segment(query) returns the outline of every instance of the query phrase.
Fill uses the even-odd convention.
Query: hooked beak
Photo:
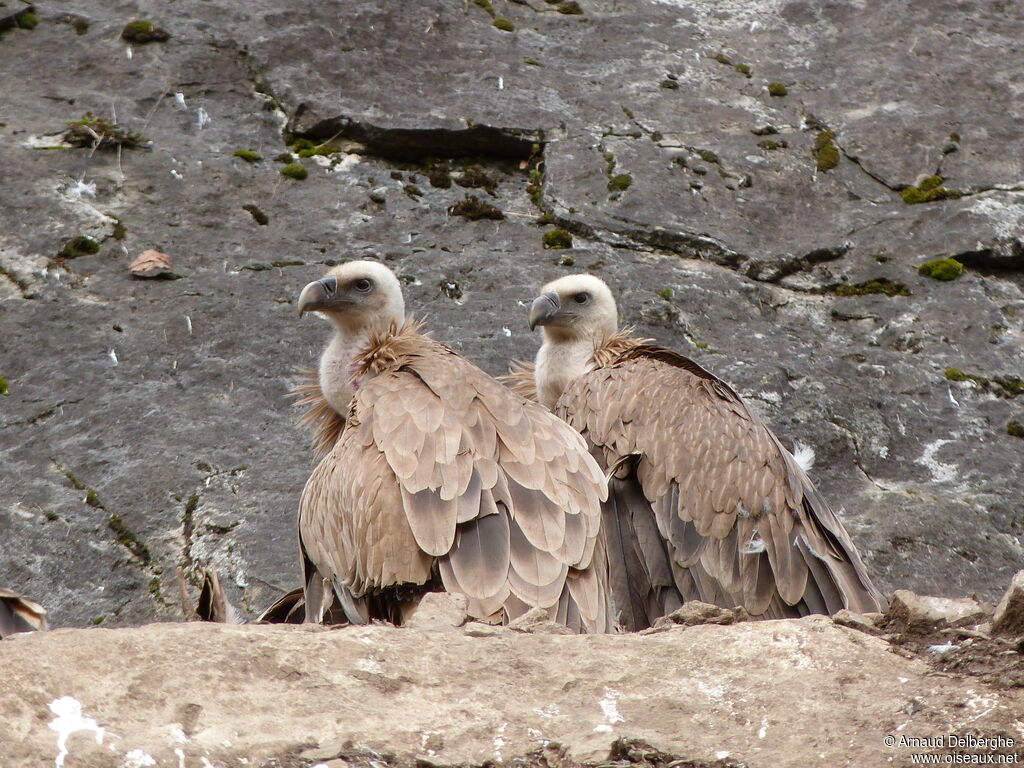
[[[300,318],[306,312],[318,310],[326,308],[334,296],[337,288],[337,281],[335,277],[331,276],[307,284],[300,293],[298,301],[298,309]]]
[[[534,330],[536,326],[549,324],[559,311],[561,307],[559,298],[557,294],[553,292],[548,292],[536,298],[531,305],[529,312],[528,319],[530,330]]]

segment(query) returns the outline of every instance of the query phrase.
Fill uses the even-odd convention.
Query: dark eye
[[[371,280],[365,278],[356,280],[353,284],[354,289],[358,292],[365,293],[370,291],[373,286]]]
[[[577,304],[587,304],[590,300],[590,295],[585,292],[574,294],[573,299]]]

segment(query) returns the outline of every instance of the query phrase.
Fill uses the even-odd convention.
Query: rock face
[[[1023,442],[1007,424],[1023,422],[1024,262],[1024,94],[1015,85],[1024,37],[1022,4],[987,1],[853,5],[815,0],[579,2],[582,14],[561,13],[547,3],[372,2],[311,0],[295,10],[264,0],[118,4],[81,0],[0,12],[0,167],[0,393],[0,521],[10,546],[0,561],[0,583],[43,603],[53,626],[120,625],[180,617],[174,584],[177,566],[195,586],[202,568],[216,569],[229,596],[250,618],[297,582],[294,512],[313,459],[285,398],[295,367],[313,365],[328,329],[295,316],[295,296],[333,260],[376,255],[404,276],[408,306],[448,343],[495,375],[535,351],[522,304],[545,281],[573,269],[595,271],[618,291],[624,322],[689,355],[734,385],[789,445],[800,439],[818,452],[814,479],[839,510],[880,587],[995,601],[1024,556]],[[172,258],[172,279],[133,280],[127,266],[151,248]],[[966,274],[946,283],[917,274],[917,266],[939,256],[960,259]],[[167,40],[128,44],[120,33],[132,21],[148,21],[169,33]],[[512,24],[495,27],[488,8]]]
[[[1024,696],[1020,688],[995,689],[975,679],[931,674],[925,662],[892,654],[884,641],[816,617],[801,620],[694,626],[645,635],[571,636],[520,633],[488,627],[489,635],[472,636],[473,625],[439,631],[368,627],[331,630],[305,627],[156,624],[134,629],[71,629],[17,636],[2,643],[5,674],[0,700],[4,760],[13,765],[46,764],[56,756],[58,734],[84,724],[107,731],[100,745],[94,729],[67,736],[68,767],[86,768],[127,764],[132,752],[138,765],[208,765],[305,766],[343,756],[348,763],[410,766],[417,759],[436,765],[478,765],[524,758],[534,766],[606,761],[616,739],[639,740],[693,766],[905,765],[910,754],[936,750],[884,746],[886,734],[924,738],[956,734],[1017,737]],[[72,713],[58,720],[53,708]]]

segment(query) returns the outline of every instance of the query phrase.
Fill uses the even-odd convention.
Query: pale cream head
[[[311,311],[319,312],[330,320],[341,330],[351,333],[366,333],[383,332],[393,323],[399,327],[405,319],[405,308],[400,284],[395,274],[387,267],[379,263],[370,261],[353,261],[332,268],[324,277],[305,286],[299,296],[298,305],[299,315]]]
[[[535,299],[530,308],[529,321],[531,329],[537,326],[542,326],[545,341],[566,342],[586,341],[594,347],[601,344],[618,330],[617,306],[610,289],[601,279],[589,274],[578,274],[560,278],[545,285],[540,296]]]

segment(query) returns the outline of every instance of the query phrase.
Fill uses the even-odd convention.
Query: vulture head
[[[318,380],[320,392],[333,411],[344,418],[354,392],[351,376],[351,363],[374,336],[386,333],[391,325],[401,326],[405,318],[404,302],[399,281],[390,269],[380,263],[368,261],[353,261],[332,268],[324,277],[305,286],[298,297],[299,316],[306,312],[318,312],[334,323],[336,332],[321,356],[318,368]]]
[[[560,278],[543,287],[541,295],[534,300],[529,311],[529,323],[531,330],[538,326],[542,326],[545,341],[586,341],[592,350],[617,331],[618,323],[616,304],[610,289],[601,279],[589,274],[579,274]]]
[[[324,277],[305,286],[299,296],[298,309],[300,316],[306,312],[319,312],[332,321],[340,331],[365,337],[370,334],[386,331],[392,322],[399,327],[405,318],[404,302],[399,281],[393,272],[384,265],[370,261],[353,261],[332,268]]]

